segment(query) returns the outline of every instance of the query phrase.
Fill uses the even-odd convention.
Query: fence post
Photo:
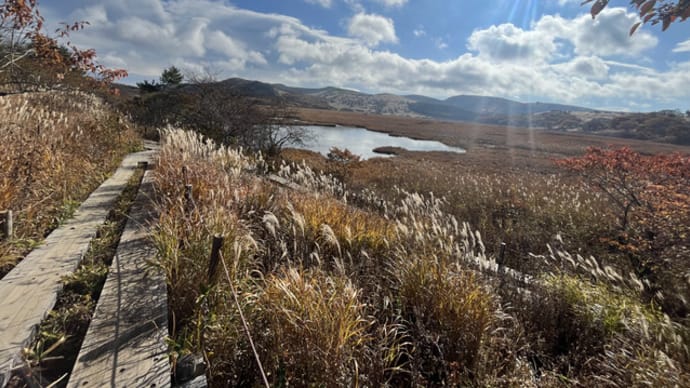
[[[499,256],[497,260],[497,263],[499,267],[503,266],[505,263],[505,256],[506,244],[505,242],[501,242],[500,247],[500,251]]]
[[[184,190],[185,206],[185,207],[188,212],[192,210],[193,198],[192,194],[193,192],[193,186],[190,184],[185,184]]]
[[[207,276],[209,284],[211,283],[215,275],[219,261],[220,255],[220,251],[222,248],[224,240],[224,237],[218,235],[214,235],[212,244],[212,248],[210,258],[208,272]]]
[[[13,236],[13,214],[12,210],[7,210],[0,213],[0,222],[2,225],[2,231],[3,235],[6,240],[10,240]]]

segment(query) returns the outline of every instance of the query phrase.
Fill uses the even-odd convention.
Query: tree
[[[161,84],[158,83],[154,80],[150,81],[145,80],[142,82],[135,83],[139,89],[141,94],[153,93],[161,90]]]
[[[652,25],[662,24],[662,31],[665,31],[673,22],[684,21],[690,16],[690,1],[686,0],[630,0],[630,6],[634,8],[638,11],[641,21],[634,24],[630,30],[630,36],[643,24],[648,23]],[[593,19],[609,4],[609,0],[584,0],[581,5],[593,3],[590,11]]]
[[[181,72],[174,65],[162,71],[159,83],[154,80],[149,81],[145,80],[136,84],[140,90],[140,94],[152,93],[173,87],[179,86],[184,78]]]
[[[171,66],[163,71],[160,79],[160,83],[165,87],[169,87],[178,86],[182,81],[184,77],[183,76],[179,69],[178,70],[175,66]]]
[[[664,289],[667,300],[660,302],[664,307],[674,299],[670,291],[690,296],[687,282],[680,279],[669,280],[690,272],[690,263],[687,258],[690,252],[690,156],[679,154],[645,156],[626,147],[618,149],[589,148],[584,156],[561,160],[557,164],[581,176],[596,189],[603,193],[612,201],[612,210],[619,220],[619,234],[612,239],[607,239],[611,246],[627,255],[638,276],[650,282],[652,295]]]
[[[120,69],[109,69],[95,61],[96,53],[93,49],[81,50],[69,41],[70,33],[84,29],[89,23],[83,21],[64,25],[56,31],[57,37],[50,37],[44,31],[44,19],[39,10],[37,0],[5,0],[0,7],[0,82],[5,85],[13,85],[17,91],[23,91],[29,88],[45,87],[49,81],[63,81],[68,73],[76,73],[82,77],[86,75],[99,86],[107,87],[115,80],[127,76],[127,71]],[[62,46],[57,40],[63,41]]]
[[[217,82],[215,75],[207,71],[202,74],[194,74],[188,77],[190,81],[189,91],[194,97],[194,105],[184,122],[186,126],[198,130],[206,135],[223,144],[240,146],[252,150],[262,151],[270,155],[276,155],[284,147],[291,144],[300,144],[305,134],[305,130],[301,127],[284,125],[291,113],[282,99],[273,99],[269,101],[261,101],[241,95],[229,88],[221,82]]]
[[[329,167],[329,172],[344,182],[350,178],[351,174],[351,167],[358,164],[362,160],[360,156],[353,153],[347,148],[343,149],[336,147],[331,147],[327,156]]]
[[[179,88],[163,89],[158,93],[147,93],[129,104],[129,110],[134,120],[147,126],[158,127],[169,123],[200,132],[219,143],[227,145],[233,145],[264,152],[270,155],[276,154],[284,147],[291,144],[300,144],[305,135],[305,130],[301,127],[284,125],[289,119],[290,111],[281,99],[261,101],[240,95],[221,82],[217,82],[215,74],[206,71],[201,74],[192,74],[187,77],[189,83]],[[138,84],[143,93],[144,88],[156,88],[158,84],[146,82]]]

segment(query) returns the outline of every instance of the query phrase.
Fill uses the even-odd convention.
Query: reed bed
[[[530,279],[513,276],[496,262],[496,253],[484,244],[487,236],[454,212],[452,199],[395,188],[384,195],[373,190],[352,191],[331,176],[321,174],[303,164],[285,163],[276,167],[277,174],[308,189],[300,192],[276,186],[262,175],[269,165],[259,156],[215,145],[196,134],[169,128],[162,133],[162,146],[156,176],[161,217],[152,237],[159,249],[155,264],[167,272],[172,322],[171,351],[174,360],[189,353],[202,354],[207,362],[207,374],[213,386],[255,386],[263,383],[255,358],[259,359],[271,386],[610,386],[689,385],[688,327],[673,320],[641,298],[643,282],[619,268],[605,266],[592,257],[568,253],[568,237],[555,238],[538,253],[520,258],[539,263]],[[569,191],[563,185],[560,192],[546,198],[539,192],[515,192],[516,202],[530,201],[564,210],[576,201],[587,213],[594,198]],[[224,236],[219,266],[210,265],[212,237]],[[479,190],[482,180],[464,183]],[[243,319],[247,325],[254,347],[243,329]],[[548,189],[560,187],[554,181]],[[487,190],[508,190],[503,186]]]
[[[66,92],[53,91],[0,96],[0,114],[3,118],[0,126],[0,209],[12,209],[15,216],[15,239],[0,243],[0,276],[5,273],[33,246],[75,210],[80,202],[116,167],[124,154],[140,146],[138,137],[124,119],[94,95],[76,91]]]

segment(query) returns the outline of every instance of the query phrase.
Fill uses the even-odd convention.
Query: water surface
[[[403,148],[410,151],[440,151],[460,153],[465,153],[464,149],[456,147],[451,147],[437,141],[425,140],[417,140],[405,137],[391,136],[385,133],[372,131],[362,128],[339,126],[334,127],[314,126],[305,126],[308,135],[303,145],[290,145],[295,148],[306,149],[327,155],[331,147],[345,148],[364,159],[389,156],[373,152],[375,148],[388,146]]]

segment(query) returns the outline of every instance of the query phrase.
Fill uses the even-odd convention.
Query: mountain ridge
[[[596,112],[595,109],[573,105],[554,103],[530,102],[521,102],[500,97],[471,95],[457,95],[442,99],[421,95],[399,95],[391,93],[382,93],[372,94],[331,86],[316,88],[295,87],[277,83],[267,83],[239,78],[229,78],[220,83],[240,94],[255,97],[282,97],[294,105],[302,107],[327,106],[333,109],[378,114],[389,114],[406,116],[467,121],[476,121],[483,115],[501,115],[506,116],[541,113],[555,110],[571,112]]]
[[[388,93],[372,94],[330,86],[319,88],[295,87],[239,78],[231,78],[215,83],[231,93],[261,100],[270,104],[281,98],[288,107],[318,109],[438,120],[445,121],[457,121],[561,132],[578,132],[608,136],[653,140],[676,144],[690,145],[690,112],[666,111],[639,113],[604,111],[579,106],[554,103],[532,102],[526,103],[499,97],[468,95],[451,96],[443,100],[421,95],[397,95]],[[175,90],[183,93],[193,89],[193,85],[186,84]],[[126,87],[127,96],[136,94],[136,88]]]

